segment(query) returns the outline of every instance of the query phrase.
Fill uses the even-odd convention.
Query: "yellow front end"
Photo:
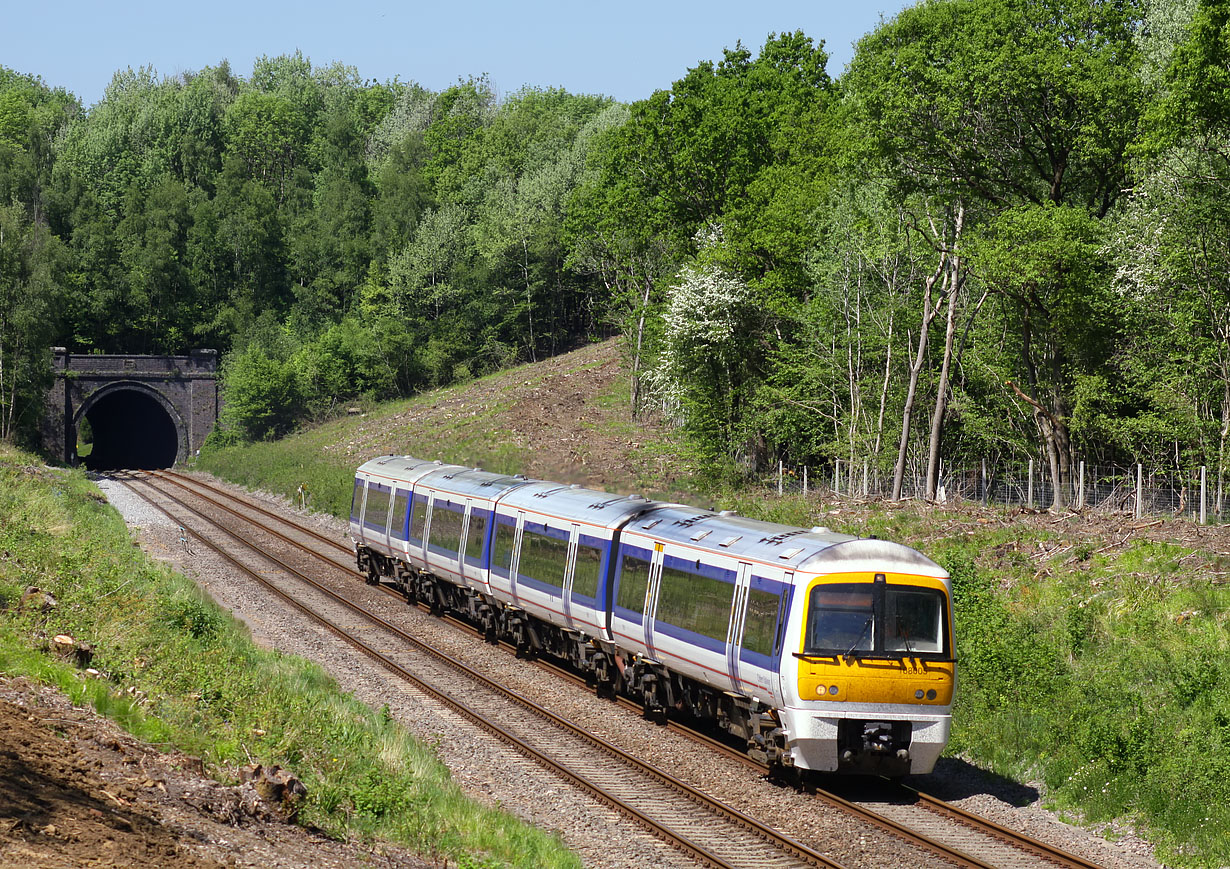
[[[950,590],[947,578],[871,571],[817,576],[808,584],[795,664],[798,705],[787,713],[795,762],[810,769],[892,775],[929,773],[948,739],[955,682],[955,664],[952,653]]]
[[[917,705],[946,707],[952,704],[955,665],[951,661],[939,663],[916,659],[889,661],[856,659],[847,663],[835,658],[804,658],[800,660],[798,682],[799,698],[804,701],[813,699],[840,702]]]

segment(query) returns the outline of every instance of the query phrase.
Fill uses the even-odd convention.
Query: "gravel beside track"
[[[381,668],[321,628],[304,624],[304,618],[214,557],[183,543],[177,526],[124,487],[103,479],[99,484],[153,556],[174,562],[195,578],[225,608],[247,624],[257,642],[317,661],[360,699],[378,707],[387,704],[396,718],[437,749],[464,790],[481,799],[501,805],[538,826],[557,831],[590,867],[687,866],[691,861],[446,709],[395,683]],[[347,591],[353,600],[446,652],[485,672],[622,747],[635,748],[639,756],[850,867],[896,865],[946,865],[822,805],[809,796],[767,782],[753,770],[698,749],[689,741],[576,687],[564,684],[506,651],[489,646],[354,579]],[[1112,869],[1144,869],[1155,865],[1148,844],[1127,834],[1116,844],[1061,822],[1040,807],[1036,790],[992,777],[958,760],[944,760],[936,773],[912,783],[1010,828],[1017,829]],[[297,520],[344,540],[345,523],[295,510]],[[290,510],[283,500],[242,494],[268,508]]]

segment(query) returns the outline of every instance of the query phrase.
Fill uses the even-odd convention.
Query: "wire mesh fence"
[[[1135,516],[1182,516],[1200,523],[1230,523],[1230,482],[1204,466],[1187,470],[1147,470],[1141,465],[1125,467],[1088,465],[1079,461],[1065,476],[1063,505],[1068,509],[1131,514]],[[977,502],[987,506],[1047,509],[1055,505],[1054,482],[1048,470],[1033,463],[1006,466],[983,462],[978,465],[949,468],[941,466],[935,501],[941,503],[960,501]],[[780,494],[811,493],[827,496],[884,499],[892,496],[893,474],[869,461],[840,460],[824,467],[793,467],[780,462],[778,469],[761,481]],[[911,465],[902,479],[902,499],[924,499],[926,492],[924,469]]]

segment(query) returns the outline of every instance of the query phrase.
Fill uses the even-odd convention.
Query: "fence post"
[[[841,460],[835,460],[833,476],[833,489],[835,494],[840,494],[840,476]]]
[[[777,488],[779,497],[783,495],[783,461],[779,459],[778,482]]]
[[[988,488],[988,477],[986,461],[985,458],[981,460],[981,485],[982,487],[981,498],[984,509],[988,504],[989,497]]]
[[[1200,516],[1199,521],[1201,525],[1207,524],[1207,503],[1206,499],[1207,491],[1207,466],[1202,465],[1200,471]]]
[[[865,499],[869,494],[869,463],[867,459],[865,459],[863,464],[862,485],[862,494]]]
[[[1079,461],[1079,479],[1077,497],[1077,510],[1083,509],[1085,505],[1085,460]]]
[[[806,465],[804,465],[803,470],[803,494],[805,498],[808,493],[808,469]]]
[[[1030,510],[1034,509],[1034,460],[1030,457],[1028,468],[1027,493],[1027,505]]]
[[[1143,515],[1143,464],[1138,462],[1136,472],[1136,493],[1135,518],[1139,520]]]

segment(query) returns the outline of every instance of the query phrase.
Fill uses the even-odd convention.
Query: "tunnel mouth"
[[[178,454],[179,439],[176,424],[166,409],[152,396],[138,390],[120,389],[102,397],[85,412],[84,419],[88,424],[80,426],[92,439],[88,454],[80,456],[82,462],[90,471],[105,471],[127,469],[151,470],[172,467]]]

